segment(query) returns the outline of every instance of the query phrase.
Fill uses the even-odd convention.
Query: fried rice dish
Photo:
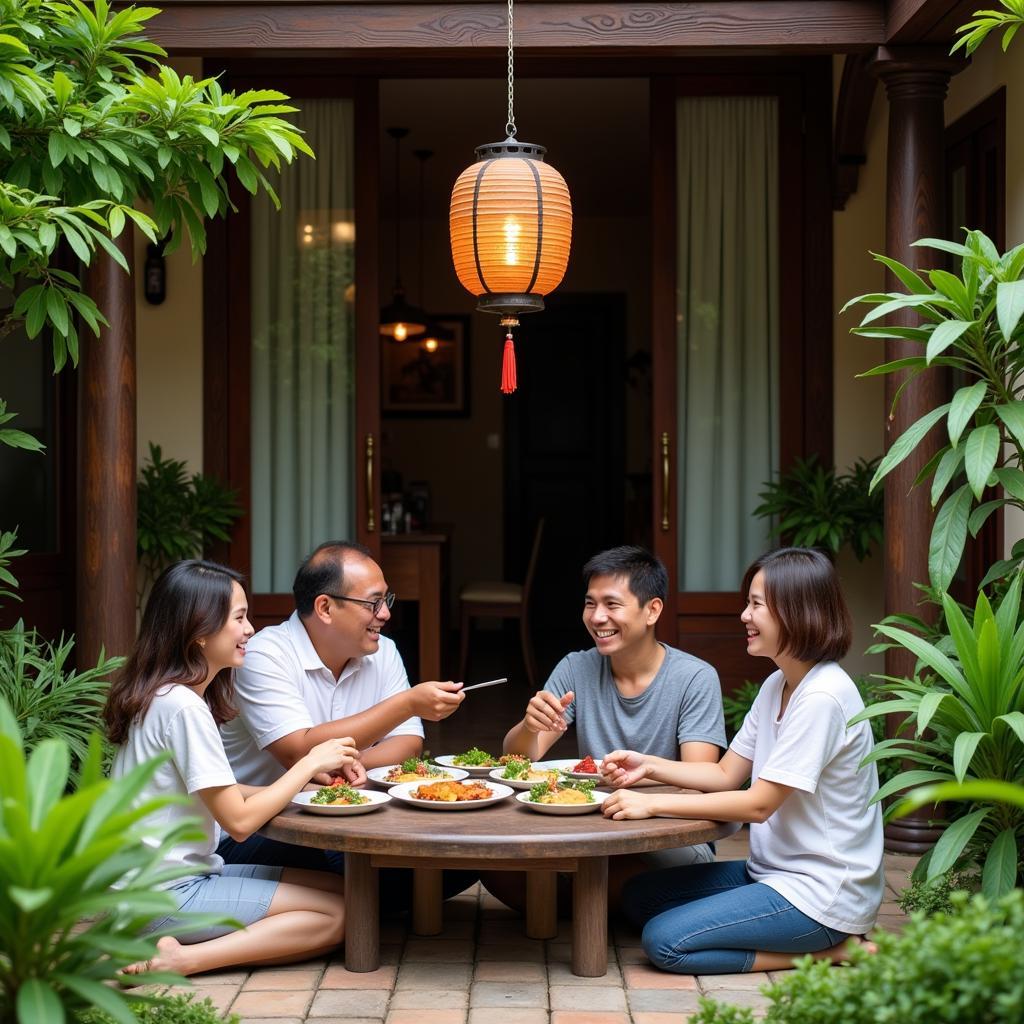
[[[478,782],[443,781],[422,785],[412,791],[412,796],[417,799],[442,802],[457,802],[487,799],[494,795],[489,786]]]
[[[341,784],[321,787],[311,799],[310,804],[334,806],[347,805],[351,806],[364,804],[369,802],[368,798],[347,785]]]
[[[385,781],[393,783],[416,782],[426,778],[437,779],[448,779],[452,776],[420,759],[413,758],[393,767],[385,777]]]
[[[559,789],[548,792],[541,796],[537,802],[544,804],[585,804],[593,802],[593,798],[589,793],[585,793],[575,789]]]

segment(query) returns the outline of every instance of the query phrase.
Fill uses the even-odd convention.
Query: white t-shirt
[[[318,655],[297,613],[293,615],[280,625],[264,628],[248,642],[243,665],[234,675],[236,718],[222,727],[221,734],[228,759],[240,783],[261,786],[269,785],[284,773],[283,766],[264,748],[290,733],[361,713],[393,695],[409,689],[406,671],[393,641],[381,635],[377,652],[349,660],[337,681]],[[420,719],[413,717],[397,725],[385,738],[403,735],[424,736]]]
[[[751,825],[748,870],[754,880],[770,886],[811,919],[848,934],[865,934],[874,925],[884,890],[881,808],[868,802],[878,789],[876,766],[858,767],[874,745],[870,724],[865,721],[849,728],[846,723],[865,706],[854,683],[836,663],[822,663],[814,667],[794,690],[781,722],[778,715],[785,680],[780,670],[767,678],[730,749],[752,762],[752,781],[762,778],[795,789],[768,821]]]
[[[204,700],[194,691],[182,684],[170,684],[157,692],[143,718],[130,726],[126,740],[116,751],[111,773],[116,778],[125,775],[142,763],[168,751],[172,759],[163,763],[137,799],[140,804],[154,797],[172,795],[190,796],[205,788],[235,785],[235,779],[227,759],[214,718]],[[170,849],[163,859],[163,866],[189,865],[196,875],[220,873],[224,861],[216,854],[218,825],[201,799],[193,795],[188,804],[175,804],[156,811],[145,819],[146,824],[176,824],[187,818],[199,818],[204,835],[203,839],[184,842]],[[146,839],[148,845],[157,846],[156,839]],[[180,878],[166,884],[178,884]]]

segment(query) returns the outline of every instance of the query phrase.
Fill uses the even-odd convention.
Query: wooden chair
[[[464,680],[468,661],[469,637],[472,618],[478,617],[518,618],[520,622],[520,635],[522,651],[528,679],[532,688],[537,688],[537,673],[530,636],[529,623],[529,598],[536,571],[544,524],[543,517],[537,523],[525,578],[523,583],[485,581],[468,583],[460,592],[461,631],[460,636],[460,669],[458,679]]]

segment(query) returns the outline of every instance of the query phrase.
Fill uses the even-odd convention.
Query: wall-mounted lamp
[[[144,296],[147,302],[154,305],[162,304],[166,297],[167,274],[164,250],[170,235],[156,243],[148,243],[143,278]]]

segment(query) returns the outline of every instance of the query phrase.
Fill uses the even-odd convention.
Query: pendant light
[[[425,246],[424,242],[425,180],[426,163],[433,155],[433,151],[428,149],[417,149],[412,152],[419,162],[418,207],[418,290],[417,295],[421,303],[425,300],[424,280]],[[425,313],[426,321],[424,332],[417,340],[421,347],[432,354],[440,348],[442,343],[450,343],[455,341],[454,332],[438,323],[429,313]]]
[[[460,283],[478,299],[477,310],[498,314],[506,333],[502,364],[501,392],[508,394],[516,390],[516,370],[512,330],[521,314],[543,310],[545,296],[560,284],[567,266],[571,242],[572,212],[568,188],[560,173],[544,160],[546,148],[517,140],[514,107],[513,0],[508,0],[508,116],[505,141],[477,147],[477,161],[461,173],[453,189],[450,208],[450,234],[453,263]]]
[[[406,301],[400,275],[401,250],[400,244],[401,192],[399,157],[401,140],[408,134],[408,129],[396,127],[387,128],[387,132],[395,141],[395,207],[394,211],[395,231],[395,280],[392,301],[381,309],[379,324],[379,335],[390,337],[397,342],[404,342],[408,337],[421,335],[426,327],[426,317],[423,312]]]

